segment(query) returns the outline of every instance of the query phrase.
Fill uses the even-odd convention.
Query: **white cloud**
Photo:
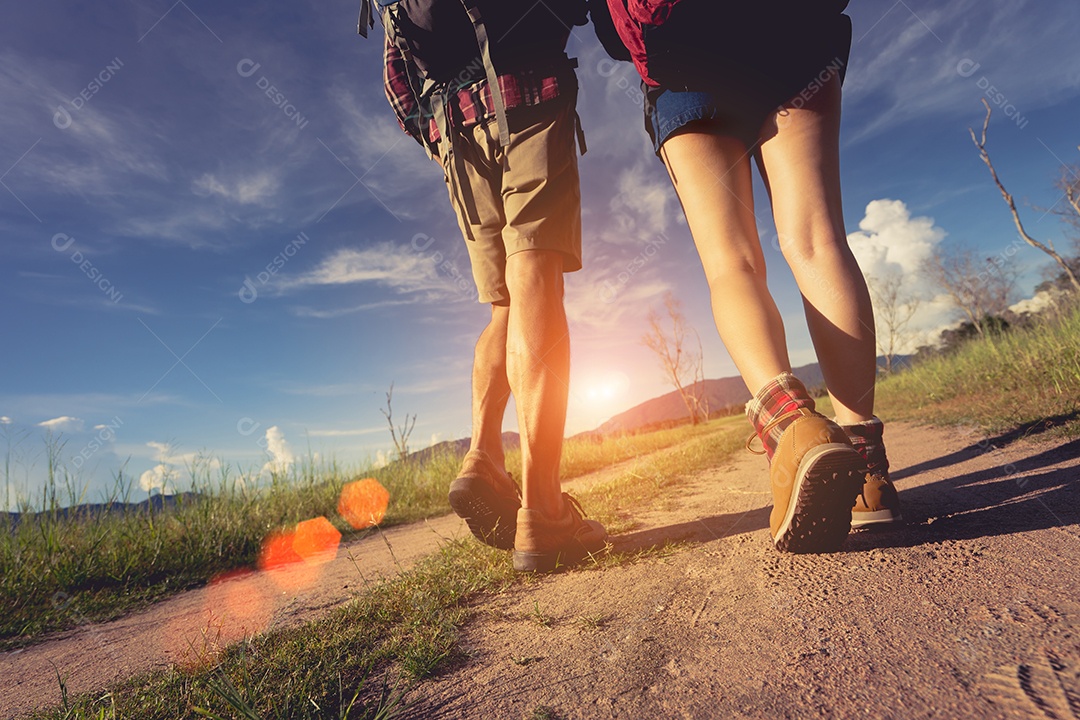
[[[279,427],[275,425],[268,428],[265,434],[266,450],[272,458],[262,467],[261,475],[268,476],[275,473],[287,473],[295,464],[296,458]]]
[[[677,196],[668,178],[660,173],[651,171],[640,161],[620,171],[616,184],[616,193],[609,202],[610,217],[600,232],[600,239],[617,245],[637,244],[651,240],[669,231],[673,224],[685,222]]]
[[[572,335],[580,329],[591,333],[611,331],[620,337],[624,336],[628,327],[638,327],[648,313],[650,307],[661,299],[666,292],[673,289],[669,283],[654,276],[621,276],[615,273],[591,273],[579,272],[567,277],[565,306]]]
[[[381,449],[376,452],[376,459],[372,466],[376,469],[381,468],[387,466],[389,463],[389,457],[387,453]]]
[[[885,277],[896,275],[917,277],[923,263],[930,257],[947,234],[944,230],[936,226],[933,219],[928,217],[912,217],[904,202],[898,200],[883,199],[872,201],[867,205],[864,218],[859,223],[860,231],[848,235],[848,241],[865,275],[876,277]]]
[[[207,236],[224,231],[234,220],[220,208],[210,207],[189,206],[180,211],[164,214],[148,214],[143,217],[123,217],[114,229],[115,234],[134,238],[163,240],[187,246],[193,249],[213,248],[218,249],[224,247],[227,241]]]
[[[385,427],[380,427],[376,428],[349,429],[341,430],[314,430],[307,433],[310,437],[353,437],[383,432],[387,431]]]
[[[276,195],[280,186],[280,178],[269,172],[264,171],[229,181],[224,181],[209,173],[202,175],[192,183],[192,192],[201,197],[218,196],[235,203],[264,205],[269,203]]]
[[[898,350],[902,352],[911,352],[921,345],[934,344],[942,330],[954,324],[957,311],[951,300],[928,281],[922,271],[922,265],[939,247],[947,233],[929,217],[912,217],[904,201],[887,199],[873,200],[867,205],[864,218],[859,223],[860,231],[848,235],[849,244],[870,284],[887,278],[898,277],[902,280],[902,300],[917,301],[918,306],[906,329],[907,340]]]
[[[167,494],[175,492],[175,483],[178,478],[178,467],[197,468],[201,470],[212,470],[221,467],[221,460],[214,458],[208,458],[196,452],[178,454],[171,444],[151,441],[144,444],[153,450],[151,457],[157,464],[149,470],[143,472],[140,476],[140,485],[145,491],[150,492],[155,490]]]
[[[172,466],[162,463],[153,468],[142,473],[139,480],[141,488],[148,493],[155,491],[164,493],[168,484],[173,480],[174,476]]]
[[[341,121],[346,143],[344,147],[329,144],[325,150],[344,166],[340,172],[344,182],[343,190],[359,177],[363,181],[347,197],[348,202],[375,200],[399,218],[431,218],[431,202],[417,202],[417,198],[442,197],[440,208],[449,218],[451,212],[440,168],[428,158],[422,148],[400,128],[389,105],[385,101],[373,103],[370,95],[356,96],[353,78],[344,75],[344,80],[329,88],[333,101],[341,112]]]
[[[394,306],[413,304],[414,300],[388,300],[362,304],[355,306],[336,308],[325,310],[303,306],[291,307],[289,312],[297,317],[304,317],[320,319],[326,319]]]
[[[1032,297],[1020,301],[1010,306],[1008,309],[1016,314],[1033,313],[1038,313],[1057,304],[1059,297],[1057,293],[1049,291],[1041,291]]]
[[[71,95],[59,87],[74,88],[86,82],[86,68],[39,55],[32,58],[7,49],[0,54],[0,96],[5,97],[5,116],[9,127],[34,130],[16,141],[20,154],[28,148],[34,137],[42,137],[42,120],[56,118],[64,132],[58,134],[50,121],[48,141],[34,144],[34,149],[19,165],[20,172],[38,180],[43,190],[51,195],[64,192],[93,197],[121,195],[127,186],[124,181],[136,175],[138,181],[168,179],[168,167],[152,150],[146,122],[122,110],[110,112],[108,104],[87,102],[74,110]],[[5,140],[15,137],[12,132]]]
[[[408,243],[383,242],[363,248],[342,248],[323,260],[314,270],[295,278],[281,281],[281,287],[288,289],[301,287],[372,283],[386,287],[398,293],[411,293],[425,291],[436,297],[465,297],[451,275],[444,276],[440,274],[440,266],[426,253],[419,252]],[[456,271],[464,277],[471,277],[469,266],[465,265]]]
[[[173,456],[173,450],[169,444],[150,441],[145,444],[154,450],[153,456],[158,463],[155,467],[142,473],[139,480],[141,488],[148,493],[154,491],[165,492],[167,485],[175,478],[174,465],[179,458]]]
[[[1021,116],[1076,96],[1080,88],[1080,74],[1075,63],[1055,60],[1074,56],[1075,28],[1080,21],[1080,5],[1071,2],[1039,3],[1029,0],[993,4],[993,11],[977,0],[956,0],[946,3],[920,5],[867,3],[850,8],[855,24],[851,63],[844,90],[853,107],[873,103],[872,114],[847,140],[854,141],[921,118],[936,116],[959,116],[967,114],[981,120],[982,108],[978,101],[993,86],[1003,99],[997,115],[1009,104]]]
[[[39,423],[38,425],[52,432],[81,432],[85,425],[82,419],[69,416],[62,416]]]
[[[0,416],[0,425],[6,425],[13,424],[13,420],[7,416]]]

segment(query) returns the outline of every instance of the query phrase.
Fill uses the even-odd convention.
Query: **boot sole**
[[[606,547],[606,541],[604,547],[591,551],[580,545],[573,549],[548,552],[527,552],[515,550],[513,554],[513,564],[515,571],[533,573],[551,573],[580,564],[583,560],[601,554]]]
[[[456,514],[464,520],[474,536],[482,542],[499,549],[508,550],[514,547],[517,509],[521,505],[516,502],[512,504],[507,498],[500,496],[488,482],[481,478],[466,476],[455,479],[450,486],[449,495],[449,504]]]
[[[903,521],[902,515],[897,511],[885,509],[887,510],[854,512],[852,514],[851,527],[855,528],[902,523]]]
[[[826,443],[810,449],[800,463],[786,516],[778,531],[774,543],[780,551],[798,553],[821,553],[838,551],[849,533],[852,519],[852,508],[864,482],[865,471],[861,457],[851,446],[841,443]]]

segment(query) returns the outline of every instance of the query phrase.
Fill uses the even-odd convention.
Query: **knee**
[[[713,295],[730,290],[740,291],[748,283],[765,285],[767,279],[766,268],[763,257],[759,258],[749,257],[745,258],[728,258],[721,262],[710,262],[705,267],[706,280]]]
[[[776,240],[776,248],[780,250],[790,267],[833,263],[850,253],[846,238],[843,234],[827,226],[810,227],[797,233],[778,233]]]
[[[512,303],[521,299],[530,298],[537,300],[562,301],[563,295],[563,256],[560,252],[545,250],[525,250],[509,256],[506,263],[506,281],[510,294]]]

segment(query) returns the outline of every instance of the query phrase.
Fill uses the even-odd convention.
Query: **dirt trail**
[[[413,718],[521,718],[547,707],[559,718],[742,717],[1080,717],[1080,441],[1046,443],[895,424],[886,437],[908,525],[900,528],[853,533],[841,553],[821,556],[780,555],[772,549],[767,528],[770,498],[762,459],[743,454],[679,487],[676,508],[661,513],[642,510],[636,530],[612,539],[617,550],[637,550],[677,540],[677,550],[627,566],[562,574],[484,601],[462,638],[467,658],[416,690]],[[60,700],[53,663],[72,692],[96,690],[138,672],[187,661],[247,632],[298,623],[348,599],[374,577],[406,567],[436,548],[441,538],[465,535],[465,525],[452,516],[385,531],[348,546],[314,574],[253,574],[187,593],[119,621],[83,627],[15,653],[0,654],[0,717],[10,717]]]

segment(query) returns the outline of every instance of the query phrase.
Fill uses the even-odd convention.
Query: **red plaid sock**
[[[784,414],[803,408],[813,411],[816,405],[802,383],[788,371],[779,375],[759,390],[746,406],[747,415],[761,440],[770,462],[784,429],[799,416],[793,416],[774,425],[765,436],[761,432],[776,418]]]
[[[880,474],[887,479],[889,466],[883,439],[883,422],[875,416],[870,420],[853,425],[842,425],[853,445],[867,464],[869,473]]]

